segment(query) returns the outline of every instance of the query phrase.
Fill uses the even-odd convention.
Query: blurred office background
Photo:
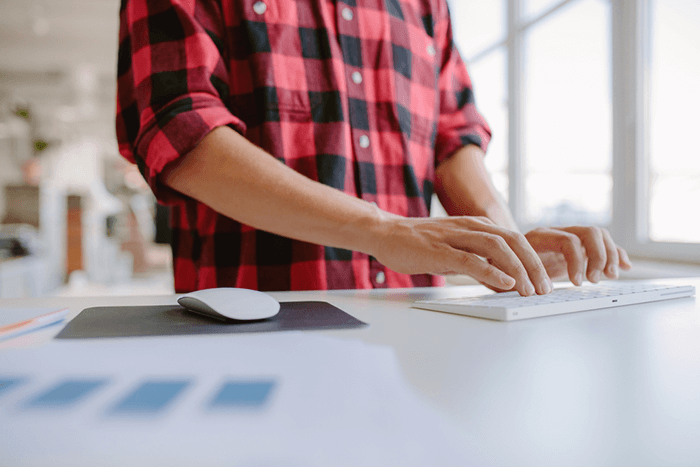
[[[700,73],[700,2],[689,0],[450,0],[456,42],[470,69],[478,106],[493,128],[494,137],[486,159],[497,186],[511,206],[523,231],[539,225],[592,224],[607,226],[638,262],[630,277],[700,275],[700,158],[695,136],[700,125],[700,88],[694,84]],[[119,2],[115,0],[3,0],[0,4],[0,297],[59,295],[172,293],[171,260],[163,215],[136,169],[119,157],[114,130],[115,86]]]
[[[172,291],[171,262],[168,244],[155,244],[155,202],[137,170],[119,156],[114,132],[115,88],[119,0],[5,0],[0,3],[0,223],[0,298],[42,295],[120,293],[166,293]]]

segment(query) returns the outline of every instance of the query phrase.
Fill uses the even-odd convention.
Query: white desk
[[[371,325],[363,329],[316,332],[324,335],[388,345],[394,348],[407,381],[435,408],[457,422],[479,451],[479,456],[498,466],[700,466],[700,305],[692,298],[507,323],[413,309],[407,305],[416,299],[485,293],[482,287],[456,287],[440,289],[273,293],[279,301],[325,300]],[[171,304],[176,297],[116,297],[94,298],[0,300],[0,307],[39,307],[63,305],[71,307],[72,317],[85,307],[98,305]],[[668,282],[694,285],[700,291],[700,279],[679,279]]]

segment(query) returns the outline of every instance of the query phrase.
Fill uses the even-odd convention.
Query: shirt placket
[[[376,194],[369,188],[375,185],[375,174],[369,167],[373,165],[371,136],[368,125],[367,109],[360,109],[356,105],[352,105],[352,101],[359,102],[366,102],[363,69],[363,55],[361,45],[358,15],[354,0],[347,0],[347,4],[339,1],[337,11],[338,32],[341,37],[340,46],[343,53],[345,68],[345,76],[349,99],[348,112],[352,143],[353,159],[363,164],[357,164],[359,178],[356,182],[358,195],[369,202],[375,202]]]
[[[356,190],[360,197],[376,206],[376,176],[372,152],[372,142],[369,124],[368,109],[361,103],[366,103],[366,93],[364,83],[363,55],[361,45],[358,13],[355,0],[338,1],[337,16],[338,32],[341,37],[345,36],[350,39],[341,39],[340,46],[343,53],[345,68],[345,76],[349,99],[348,111],[352,144],[353,161],[356,168]],[[369,271],[371,285],[376,288],[386,287],[386,275],[384,266],[373,258],[369,258],[370,264]],[[361,105],[351,105],[353,100]]]

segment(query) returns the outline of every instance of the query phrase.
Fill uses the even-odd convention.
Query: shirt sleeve
[[[229,79],[223,46],[224,26],[219,4],[213,0],[124,0],[120,9],[120,31],[117,74],[117,105],[116,130],[120,153],[128,160],[136,164],[158,199],[165,204],[174,204],[186,198],[158,181],[158,175],[167,164],[188,153],[214,128],[227,125],[244,135],[246,130],[245,124],[228,110],[224,104],[229,92]]]
[[[435,147],[435,162],[436,166],[451,156],[462,147],[471,144],[480,146],[485,153],[491,137],[491,130],[483,117],[476,109],[472,84],[465,65],[453,41],[452,27],[448,8],[446,2],[440,1],[441,11],[435,26],[435,39],[441,61],[439,74],[440,110]]]

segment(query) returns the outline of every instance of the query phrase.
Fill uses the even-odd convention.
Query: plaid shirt
[[[443,283],[438,276],[396,274],[365,254],[292,240],[243,225],[163,185],[158,177],[164,166],[192,150],[208,132],[225,124],[303,175],[402,216],[428,217],[436,166],[466,144],[479,144],[485,151],[491,131],[476,110],[468,73],[453,43],[448,9],[445,0],[128,0],[122,2],[118,65],[117,132],[121,155],[137,164],[159,201],[173,205],[173,244],[175,287],[178,292],[225,286],[269,290],[295,290],[429,286]]]

